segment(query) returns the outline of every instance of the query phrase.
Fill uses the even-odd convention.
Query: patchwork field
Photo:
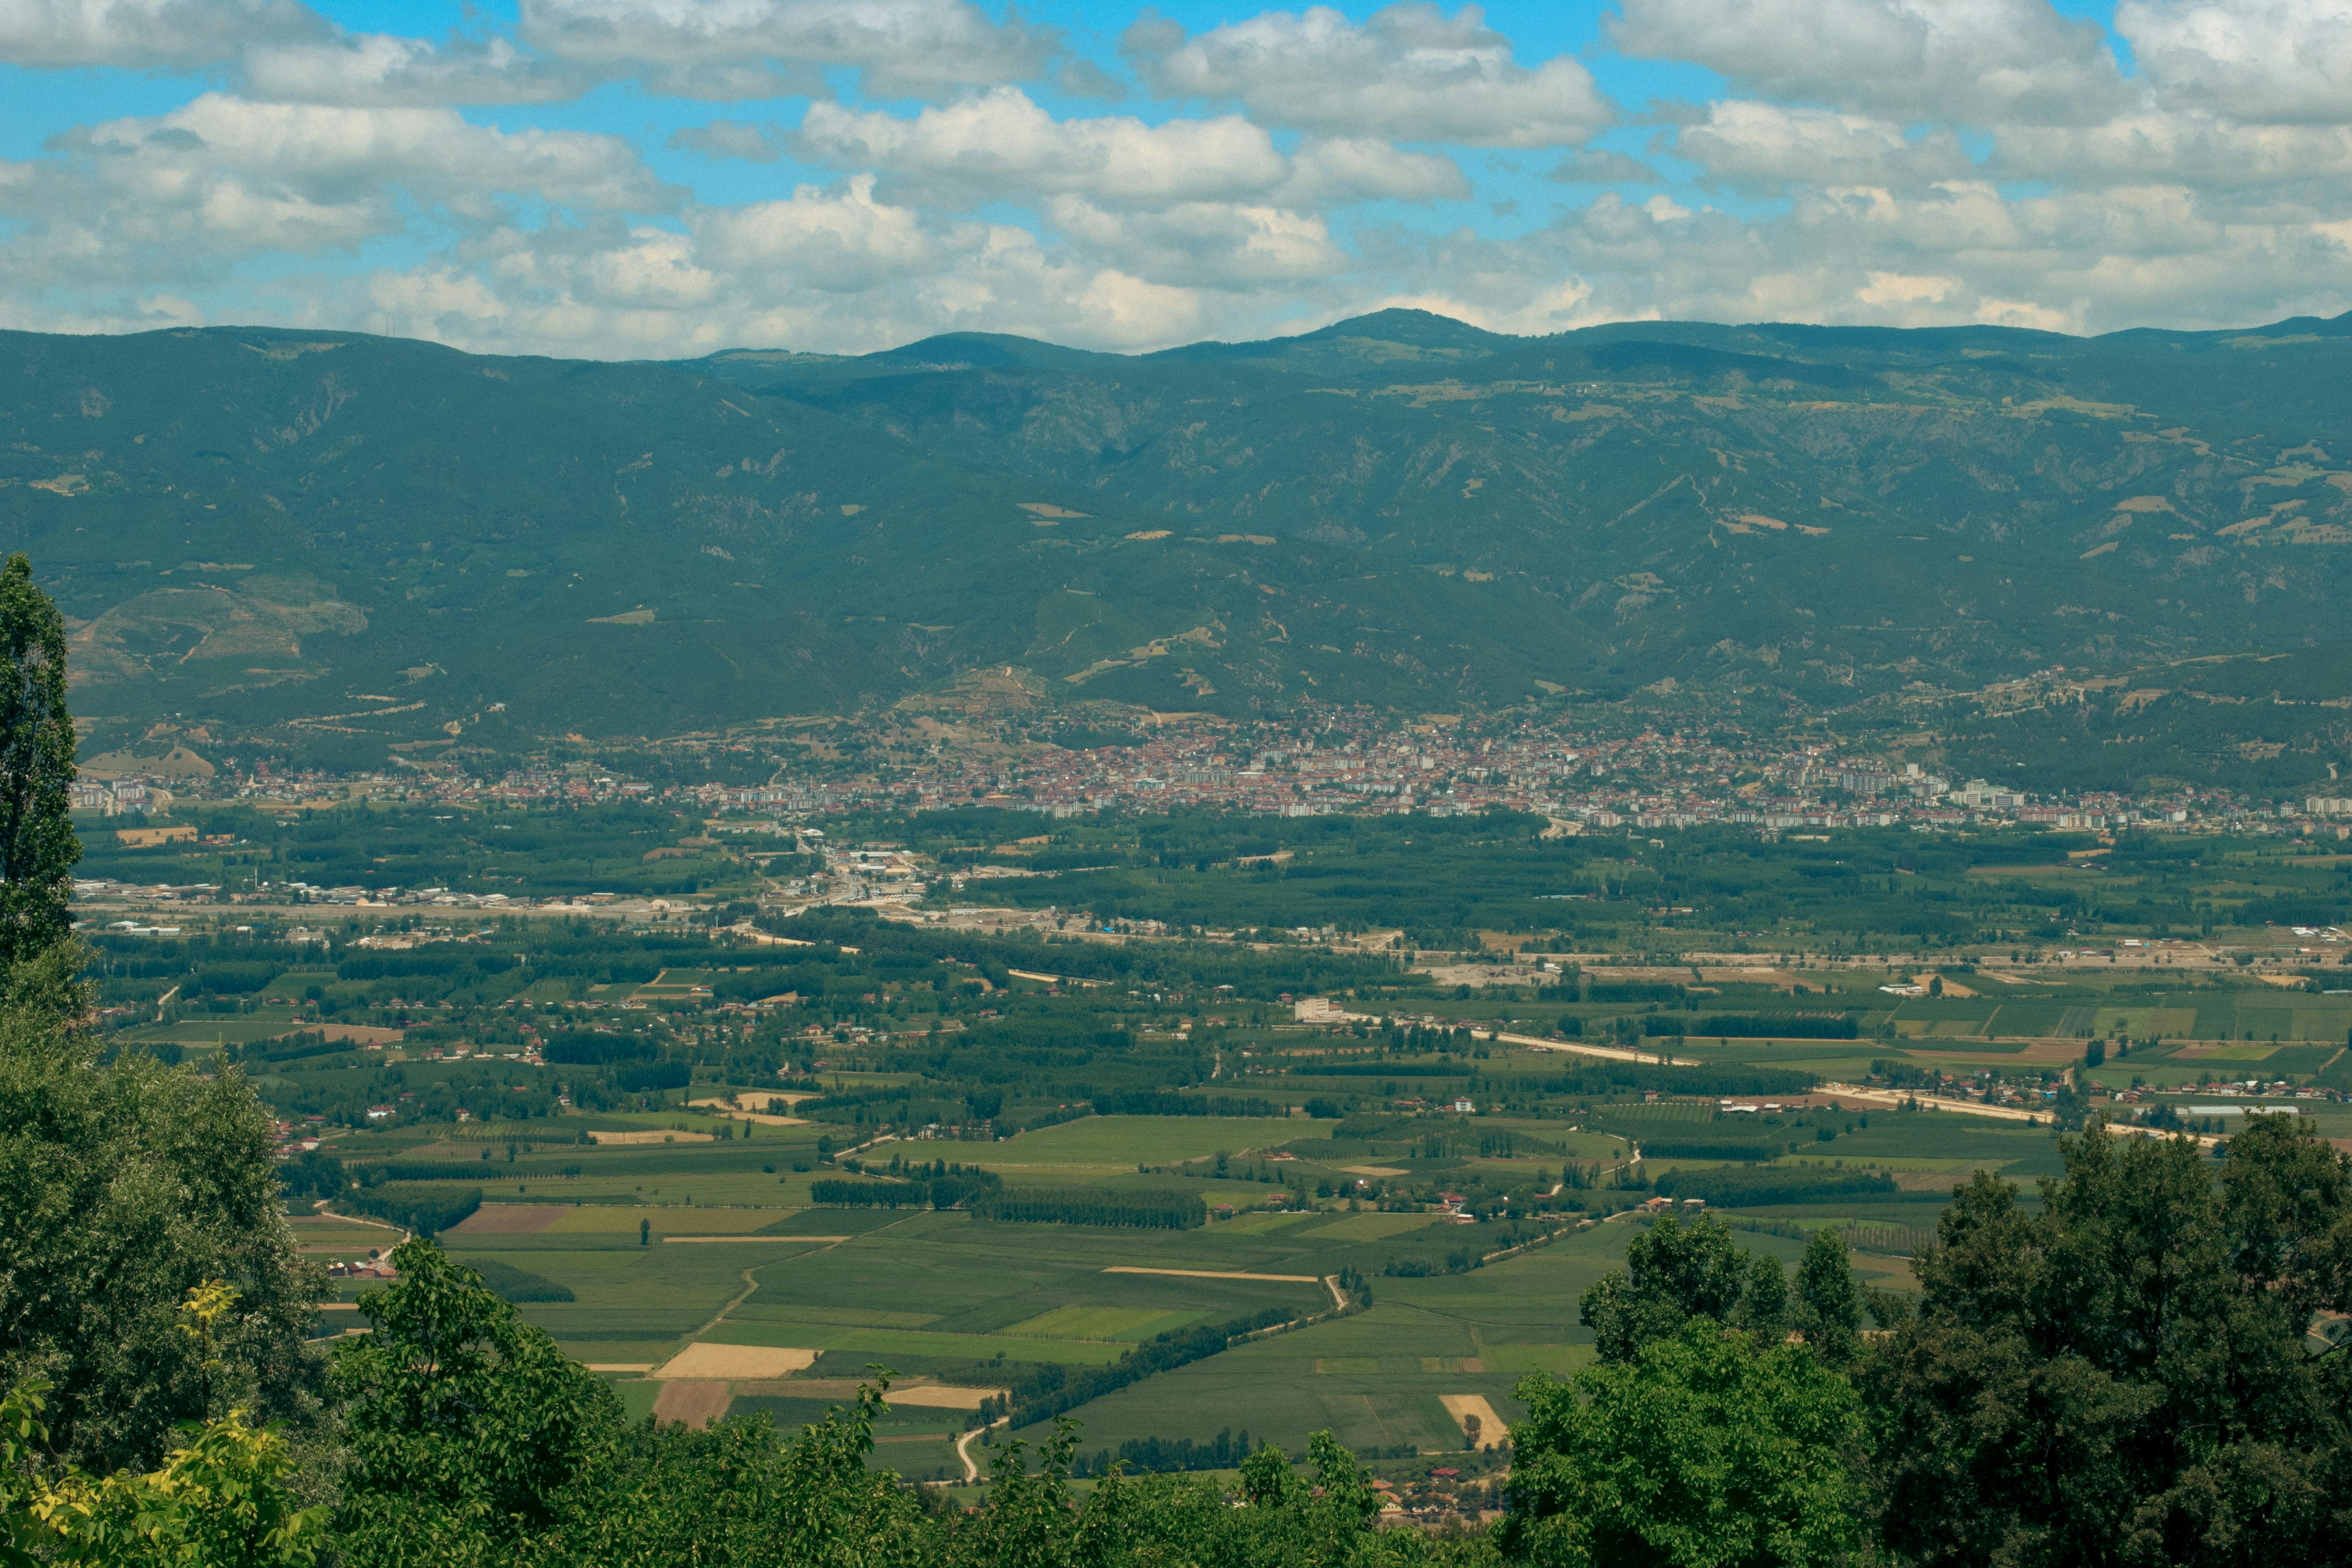
[[[608,1107],[583,1122],[615,1142],[582,1148],[523,1127],[447,1135],[407,1152],[484,1189],[485,1205],[442,1238],[458,1260],[502,1264],[571,1291],[571,1301],[517,1299],[521,1314],[615,1382],[631,1411],[696,1423],[727,1413],[812,1422],[885,1368],[898,1384],[876,1459],[913,1476],[961,1478],[952,1445],[1004,1393],[1111,1366],[1161,1338],[1251,1318],[1277,1327],[1086,1401],[1075,1410],[1087,1454],[1242,1432],[1297,1448],[1322,1428],[1366,1454],[1454,1452],[1494,1442],[1523,1412],[1512,1391],[1525,1375],[1572,1376],[1594,1353],[1576,1305],[1644,1223],[1631,1215],[1543,1235],[1490,1202],[1481,1220],[1431,1212],[1439,1193],[1561,1193],[1609,1213],[1643,1195],[1570,1184],[1610,1183],[1634,1144],[1659,1147],[1643,1178],[1788,1177],[1757,1202],[1720,1201],[1743,1247],[1794,1263],[1804,1229],[1839,1224],[1883,1249],[1853,1257],[1863,1283],[1915,1290],[1906,1249],[1929,1235],[1953,1185],[1984,1170],[2015,1184],[2031,1209],[2036,1180],[2062,1168],[2051,1128],[1944,1113],[1727,1117],[1715,1094],[1614,1095],[1570,1113],[1546,1087],[1591,1065],[1570,1055],[1497,1047],[1482,1057],[1382,1058],[1347,1033],[1274,1030],[1252,1036],[1253,1074],[1233,1090],[1295,1106],[1318,1096],[1343,1102],[1344,1113],[1279,1117],[1084,1116],[1002,1140],[887,1138],[878,1112],[744,1126],[727,1115],[765,1092],[739,1079],[695,1082],[688,1105]],[[1980,975],[1978,992],[1889,1005],[1857,980],[1851,1002],[1869,1026],[1858,1039],[1679,1038],[1675,1061],[1721,1072],[1798,1072],[1854,1083],[1886,1066],[2012,1076],[2039,1091],[2074,1072],[2084,1083],[2166,1088],[2236,1076],[2326,1073],[2344,1060],[2352,1012],[2342,998],[2248,988],[2222,995],[2021,994]],[[992,1220],[969,1211],[819,1205],[814,1183],[888,1181],[891,1160],[987,1170],[1010,1188],[1183,1191],[1231,1216],[1167,1231]],[[929,1079],[910,1071],[825,1073],[828,1093],[920,1105]],[[331,1219],[303,1223],[302,1244],[324,1259],[384,1240]],[[1332,1283],[1344,1275],[1370,1295],[1370,1308],[1335,1316]],[[1806,1186],[1866,1172],[1890,1181],[1808,1198]],[[2083,1067],[2092,1036],[2141,1043]],[[1487,1108],[1472,1117],[1437,1110],[1460,1092]],[[1554,1017],[1595,1016],[1597,1005],[1547,1002]],[[689,991],[707,976],[670,971],[660,989]],[[854,1148],[868,1164],[862,1175],[835,1162]],[[2350,1111],[2322,1126],[2352,1138]]]

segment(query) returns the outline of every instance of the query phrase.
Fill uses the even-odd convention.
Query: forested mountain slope
[[[992,336],[943,337],[856,359],[745,351],[680,365],[489,358],[352,333],[226,328],[111,338],[0,334],[0,544],[26,551],[74,620],[79,711],[119,726],[163,716],[360,751],[417,737],[666,734],[770,716],[856,710],[991,670],[1057,696],[1230,710],[1311,698],[1422,709],[1508,703],[1541,689],[1617,696],[1665,679],[1780,689],[1816,703],[1927,687],[1965,690],[2054,663],[2112,668],[2311,645],[2339,635],[2352,546],[2351,316],[2228,333],[2131,332],[2088,340],[1991,327],[1917,331],[1637,322],[1535,340],[1502,337],[1417,311],[1385,311],[1297,338],[1123,358]]]

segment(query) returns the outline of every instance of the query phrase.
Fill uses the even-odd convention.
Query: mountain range
[[[744,349],[687,363],[589,363],[469,354],[429,343],[336,331],[227,327],[108,337],[0,333],[0,545],[26,552],[70,616],[77,706],[97,748],[143,736],[346,761],[457,745],[521,749],[541,737],[663,737],[896,705],[1052,707],[1093,701],[1238,715],[1313,702],[1451,711],[1697,690],[1750,694],[1814,710],[1943,701],[2054,666],[2107,679],[2068,721],[2105,745],[2179,709],[2210,730],[2217,703],[2236,710],[2214,747],[2282,745],[2305,774],[2343,752],[2352,540],[2352,315],[2215,333],[2137,331],[2088,339],[1999,327],[1917,330],[1643,322],[1519,339],[1414,310],[1387,310],[1296,337],[1126,357],[965,333],[855,358]],[[2296,695],[2269,688],[2251,656],[2292,655]]]

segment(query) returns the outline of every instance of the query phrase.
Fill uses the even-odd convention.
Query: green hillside
[[[1386,311],[1297,338],[1123,358],[987,335],[946,336],[859,359],[740,351],[683,365],[484,357],[360,334],[220,328],[110,338],[0,334],[0,543],[28,552],[73,620],[79,708],[110,746],[169,716],[182,733],[346,763],[462,742],[504,750],[547,735],[659,736],[940,694],[1024,702],[1106,699],[1172,710],[1277,708],[1303,698],[1423,709],[1511,703],[1540,690],[1616,698],[1664,680],[1783,692],[1821,706],[1964,693],[2045,667],[2193,673],[2126,682],[2066,721],[2100,743],[2161,729],[2164,747],[2283,746],[2340,729],[2352,677],[2340,649],[2273,669],[2186,664],[2337,638],[2352,546],[2352,474],[2340,389],[2352,379],[2352,316],[2227,333],[2127,332],[2092,340],[1994,328],[1918,331],[1632,323],[1540,339],[1505,338],[1420,312]],[[1969,742],[2000,752],[2031,724]]]

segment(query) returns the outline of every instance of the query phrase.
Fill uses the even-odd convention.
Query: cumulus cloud
[[[876,202],[873,175],[858,175],[836,192],[803,185],[789,199],[704,212],[694,222],[698,253],[710,265],[756,288],[853,293],[870,289],[889,279],[933,271],[942,260],[971,249],[976,229],[942,237],[930,232],[913,210]]]
[[[1017,88],[1005,87],[905,118],[821,101],[811,105],[801,125],[800,141],[814,157],[902,174],[946,200],[969,205],[1011,195],[1082,193],[1097,201],[1128,205],[1156,205],[1262,194],[1284,178],[1289,167],[1265,130],[1237,116],[1150,124],[1132,116],[1057,121]]]
[[[1286,156],[1265,130],[1237,115],[1148,123],[1133,115],[1058,120],[1016,88],[1003,87],[904,117],[822,101],[810,105],[794,141],[803,155],[848,168],[878,170],[930,203],[965,209],[989,201],[1076,195],[1105,207],[1167,208],[1183,204],[1257,199],[1286,206],[1320,206],[1365,200],[1466,199],[1471,187],[1455,163],[1444,155],[1404,152],[1370,138],[1307,138]],[[755,157],[774,142],[730,125],[687,134],[689,145]]]
[[[1682,128],[1674,142],[1676,153],[1699,164],[1712,178],[1736,186],[1776,190],[1794,184],[1916,184],[1954,177],[1969,171],[1969,163],[1951,132],[1940,132],[1913,140],[1894,123],[1857,114],[1738,100],[1711,104],[1706,121]]]
[[[2116,27],[2131,45],[2138,65],[2166,102],[2204,110],[2241,121],[2345,123],[2352,121],[2352,0],[2122,0],[2116,12]]]
[[[1580,142],[1616,119],[1614,108],[1580,61],[1561,56],[1531,69],[1515,63],[1510,41],[1486,26],[1479,7],[1465,6],[1449,17],[1433,4],[1391,5],[1360,26],[1329,6],[1314,6],[1300,14],[1271,12],[1188,37],[1178,24],[1149,15],[1127,32],[1124,51],[1155,90],[1172,98],[1237,103],[1260,122],[1337,133],[1495,146],[1532,147]]]
[[[0,0],[0,56],[21,66],[181,73],[186,104],[52,130],[44,152],[0,163],[0,326],[102,331],[223,318],[352,324],[482,348],[613,356],[697,354],[738,342],[859,351],[967,328],[1121,350],[1290,329],[1402,303],[1519,333],[1649,316],[1922,324],[1985,321],[2080,331],[2146,323],[2225,325],[2352,306],[2352,0],[2120,0],[2113,21],[2131,69],[2099,26],[2037,0],[1622,0],[1611,53],[1528,59],[1474,6],[1396,4],[1357,19],[1323,5],[1244,14],[1201,32],[1143,11],[1109,59],[1008,8],[965,0],[519,0],[519,16],[432,38],[351,30],[291,0]],[[588,89],[625,80],[650,95],[725,100],[650,155],[699,189],[671,184],[648,167],[641,112]],[[1703,67],[1725,82],[1710,102],[1614,103],[1664,79],[1625,56]]]
[[[2249,123],[2202,113],[2149,110],[2084,127],[2024,127],[2004,132],[1997,139],[1994,166],[2011,177],[2057,180],[2074,185],[2159,183],[2179,184],[2214,194],[2305,190],[2311,201],[2334,204],[2352,169],[2352,125]]]
[[[331,26],[299,0],[22,0],[0,8],[0,61],[38,68],[112,67],[132,69],[204,70],[234,59],[247,43],[295,43],[331,37]]]
[[[753,98],[822,89],[822,68],[848,67],[862,71],[869,89],[889,96],[925,96],[960,87],[1034,79],[1060,47],[1057,33],[1011,18],[1000,25],[967,0],[521,0],[521,37],[548,56],[611,77],[642,78],[659,91],[708,99]]]
[[[8,247],[5,267],[22,284],[169,278],[262,254],[316,256],[404,231],[418,209],[468,225],[494,222],[525,198],[591,214],[656,210],[676,205],[680,195],[656,182],[625,142],[590,133],[533,131],[510,133],[468,124],[453,110],[267,104],[208,93],[170,115],[109,121],[54,138],[48,157],[0,165],[0,211],[25,226]]]
[[[502,36],[478,40],[458,37],[441,44],[385,34],[337,34],[315,39],[255,43],[241,51],[242,92],[254,98],[361,106],[403,106],[551,101],[574,97],[591,82],[583,73],[533,55]]]
[[[1983,125],[2011,122],[2067,123],[2095,121],[2122,106],[2130,96],[2119,68],[2096,23],[2061,17],[2046,0],[1625,0],[1613,39],[1628,55],[1700,63],[1761,98],[1799,100],[1908,121],[1925,119]]]
[[[1112,213],[1074,196],[1053,202],[1048,213],[1057,229],[1109,259],[1124,272],[1159,285],[1232,289],[1337,276],[1349,268],[1350,258],[1333,240],[1326,222],[1319,216],[1283,208],[1236,204],[1189,203],[1154,213]]]

